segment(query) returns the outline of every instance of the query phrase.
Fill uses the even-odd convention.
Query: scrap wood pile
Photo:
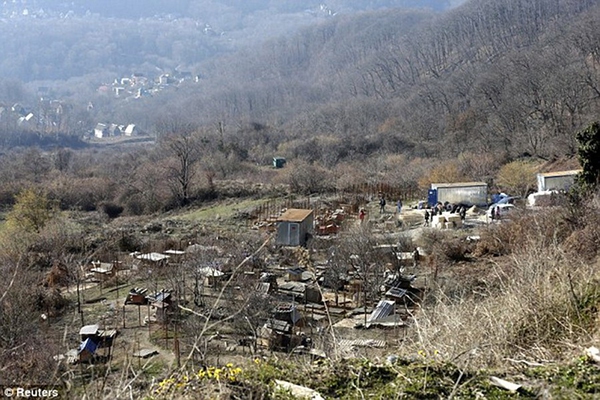
[[[343,209],[337,209],[333,211],[327,209],[324,214],[317,216],[315,220],[316,232],[319,235],[329,235],[338,233],[342,224],[342,222],[346,219],[347,215],[346,211]]]
[[[294,248],[294,252],[297,258],[298,262],[298,264],[308,269],[308,268],[312,268],[312,259],[311,261],[309,250],[305,248],[301,247]]]

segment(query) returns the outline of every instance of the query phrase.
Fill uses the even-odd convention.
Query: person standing
[[[385,209],[386,203],[385,197],[382,195],[379,201],[380,209],[380,213],[385,213]]]
[[[413,268],[417,268],[419,263],[420,254],[419,253],[418,248],[415,248],[413,252],[412,251],[413,264]]]
[[[397,202],[397,213],[400,214],[401,212],[402,207],[402,203],[401,199],[398,199]]]
[[[359,219],[361,224],[362,224],[365,218],[365,214],[366,214],[364,209],[362,207],[359,212]]]
[[[424,216],[425,224],[426,227],[430,225],[429,224],[430,214],[428,210],[426,208]]]

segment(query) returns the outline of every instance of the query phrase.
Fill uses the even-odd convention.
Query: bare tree
[[[200,139],[193,133],[184,132],[167,135],[162,141],[162,149],[166,150],[169,156],[170,161],[167,167],[167,174],[168,184],[179,206],[185,206],[189,204],[191,200],[193,187],[196,176],[196,165],[200,159]]]

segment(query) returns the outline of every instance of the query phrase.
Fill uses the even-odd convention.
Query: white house
[[[123,132],[125,136],[135,136],[140,134],[140,129],[134,124],[130,124],[125,127],[124,132]]]
[[[102,138],[108,136],[108,127],[107,125],[102,123],[98,123],[94,129],[94,136],[97,138]]]

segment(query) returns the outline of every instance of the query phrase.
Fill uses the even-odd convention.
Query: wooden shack
[[[150,297],[151,306],[155,311],[156,322],[160,324],[167,324],[170,316],[174,311],[177,305],[173,305],[173,298],[170,291],[166,290],[163,290]]]
[[[148,299],[146,295],[148,289],[142,288],[132,288],[128,294],[125,301],[125,306],[130,304],[139,306],[148,304]]]
[[[92,264],[93,267],[89,270],[92,274],[93,272],[93,276],[96,281],[103,282],[108,280],[116,275],[117,269],[113,263],[105,263],[98,261],[93,261]]]
[[[287,269],[286,274],[286,279],[289,281],[294,282],[298,282],[302,281],[302,275],[304,271],[303,269],[299,267],[294,267],[296,268],[291,268]]]
[[[293,327],[299,326],[300,327],[304,325],[302,317],[296,306],[293,304],[280,303],[282,304],[277,305],[274,311],[274,319],[280,321],[285,321]]]
[[[82,342],[90,338],[97,342],[97,338],[99,330],[99,325],[95,324],[93,325],[87,325],[82,327],[79,332],[80,336]]]
[[[321,291],[315,286],[310,285],[306,285],[305,288],[304,293],[304,297],[306,302],[316,303],[320,303],[322,302],[322,298]]]
[[[223,272],[218,269],[211,266],[207,266],[198,268],[197,273],[201,276],[205,278],[208,286],[213,287],[217,286],[220,281],[224,279],[225,275]]]

